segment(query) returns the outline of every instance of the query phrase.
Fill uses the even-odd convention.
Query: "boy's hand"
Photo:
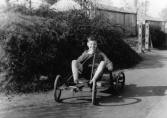
[[[113,67],[112,63],[110,63],[106,65],[107,69],[110,71],[114,70],[113,69]]]
[[[93,80],[91,80],[90,79],[89,84],[93,84]]]

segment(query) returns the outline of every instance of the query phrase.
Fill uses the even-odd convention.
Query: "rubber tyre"
[[[119,75],[122,79],[123,81],[121,83],[121,89],[123,89],[125,85],[125,74],[122,72],[120,72]]]
[[[59,88],[61,84],[61,76],[59,75],[57,75],[54,83],[54,99],[56,102],[60,102],[60,99],[62,90],[60,89]]]

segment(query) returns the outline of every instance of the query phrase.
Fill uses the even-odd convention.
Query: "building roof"
[[[157,21],[161,22],[166,21],[160,18],[159,18],[148,16],[146,18],[147,21],[155,21],[159,22]]]
[[[97,9],[109,11],[121,12],[125,13],[129,13],[132,14],[130,13],[136,14],[136,11],[129,10],[122,8],[115,7],[111,5],[106,5],[98,3],[94,3],[94,4]]]
[[[81,8],[80,4],[76,2],[73,0],[59,0],[59,1],[52,5],[50,8],[51,9],[55,11],[66,11],[74,9],[78,9],[76,10],[80,9],[81,9]]]

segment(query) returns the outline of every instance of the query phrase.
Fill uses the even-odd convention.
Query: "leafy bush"
[[[54,13],[50,16],[46,17],[35,15],[35,11],[32,16],[15,13],[15,17],[17,17],[17,21],[14,20],[12,23],[6,25],[0,30],[2,34],[0,38],[3,43],[3,47],[6,53],[7,61],[5,61],[5,65],[7,65],[7,69],[10,75],[11,80],[8,84],[6,88],[16,91],[21,91],[23,92],[41,90],[46,90],[51,89],[55,76],[58,74],[65,76],[71,72],[71,60],[77,58],[86,47],[86,37],[91,34],[95,36],[99,44],[100,49],[104,51],[107,55],[113,62],[116,69],[121,68],[125,68],[130,67],[139,62],[141,59],[128,45],[121,40],[121,33],[115,30],[110,22],[103,22],[106,20],[102,18],[89,19],[87,15],[80,11],[69,11],[71,12],[58,13]],[[42,85],[39,79],[41,75],[49,76],[49,79]]]

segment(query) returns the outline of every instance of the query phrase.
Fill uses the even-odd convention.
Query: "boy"
[[[72,72],[74,81],[77,85],[79,76],[81,73],[86,79],[90,79],[89,84],[91,84],[99,78],[102,74],[104,69],[107,68],[109,72],[113,70],[113,66],[111,61],[108,59],[106,55],[97,48],[97,42],[93,36],[89,36],[91,37],[88,37],[87,46],[88,46],[88,50],[84,51],[80,57],[76,60],[73,60],[72,63]],[[93,70],[96,72],[91,73],[92,71]],[[94,68],[92,68],[92,65],[94,65]]]

